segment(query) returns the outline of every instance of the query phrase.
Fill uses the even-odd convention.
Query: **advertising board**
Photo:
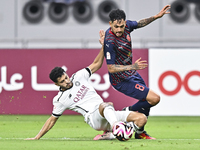
[[[66,69],[67,74],[70,76],[77,71],[90,65],[93,61],[97,55],[100,49],[33,49],[2,49],[0,52],[0,114],[51,114],[53,106],[52,101],[53,97],[57,94],[59,88],[49,79],[49,74],[52,69],[57,66],[60,66]],[[105,60],[104,59],[104,63],[101,69],[100,69],[91,76],[90,81],[93,86],[97,92],[105,101],[109,101],[113,102],[116,109],[120,110],[124,107],[134,104],[138,100],[135,100],[113,89],[110,84],[109,79],[108,72]],[[133,54],[134,61],[140,57],[146,60],[148,59],[148,49],[134,49]],[[148,69],[139,71],[143,77],[146,83],[148,83]],[[77,114],[67,110],[63,114]]]
[[[161,100],[159,104],[151,109],[151,115],[165,116],[169,115],[170,116],[200,116],[200,110],[199,108],[200,104],[200,60],[199,58],[200,54],[200,49],[149,49],[149,84],[150,88],[156,92],[161,96]]]

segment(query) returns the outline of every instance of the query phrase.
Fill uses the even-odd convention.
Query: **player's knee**
[[[158,95],[156,95],[154,99],[154,103],[152,104],[157,105],[160,101],[160,96]]]
[[[104,111],[106,107],[111,106],[112,109],[114,109],[113,104],[112,102],[104,102],[99,105],[99,110],[100,114],[104,117]]]
[[[150,105],[151,104],[153,106],[157,105],[160,101],[160,96],[151,90],[149,90],[149,92],[146,98],[146,99]]]
[[[113,106],[113,103],[111,102],[107,102],[107,104]]]
[[[105,102],[101,103],[99,107],[102,109],[103,109],[108,106],[112,106],[113,108],[113,103],[111,102]]]
[[[147,101],[153,106],[157,105],[160,101],[160,96],[159,95],[155,95],[154,97]]]

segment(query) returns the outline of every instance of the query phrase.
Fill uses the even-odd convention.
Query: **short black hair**
[[[55,67],[51,72],[49,75],[49,77],[53,82],[57,83],[57,78],[61,77],[65,72],[64,69],[63,69],[60,67]]]
[[[110,19],[110,21],[114,22],[116,20],[120,21],[120,20],[124,19],[122,20],[126,20],[126,15],[124,11],[119,9],[115,9],[111,11],[109,15]]]

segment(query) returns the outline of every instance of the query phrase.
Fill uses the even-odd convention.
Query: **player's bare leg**
[[[153,91],[151,90],[150,89],[147,95],[146,99],[150,105],[154,106],[158,104],[160,101],[160,96]]]
[[[137,130],[145,125],[147,121],[147,118],[144,114],[132,111],[131,111],[127,118],[127,122],[133,122],[135,127],[135,130]]]
[[[115,112],[115,110],[113,106],[113,103],[109,102],[103,102],[105,103],[101,103],[99,107],[99,113],[100,113],[102,117],[106,118],[106,120],[110,123],[111,127],[113,126],[117,119]],[[110,140],[115,139],[115,137],[112,133],[111,131],[104,131],[104,133],[100,135],[99,133],[97,136],[95,136],[93,140]]]

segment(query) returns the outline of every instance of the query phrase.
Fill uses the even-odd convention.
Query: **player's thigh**
[[[95,109],[97,110],[95,111],[88,116],[89,121],[88,122],[89,125],[94,129],[99,131],[103,130],[103,131],[107,130],[111,130],[111,127],[108,121],[103,117],[101,115],[99,112],[99,109]]]
[[[146,85],[139,82],[134,78],[129,78],[131,79],[128,79],[120,83],[119,84],[119,85],[113,87],[117,90],[125,94],[126,95],[134,98],[140,100],[146,99],[146,97],[149,91],[149,89]]]

